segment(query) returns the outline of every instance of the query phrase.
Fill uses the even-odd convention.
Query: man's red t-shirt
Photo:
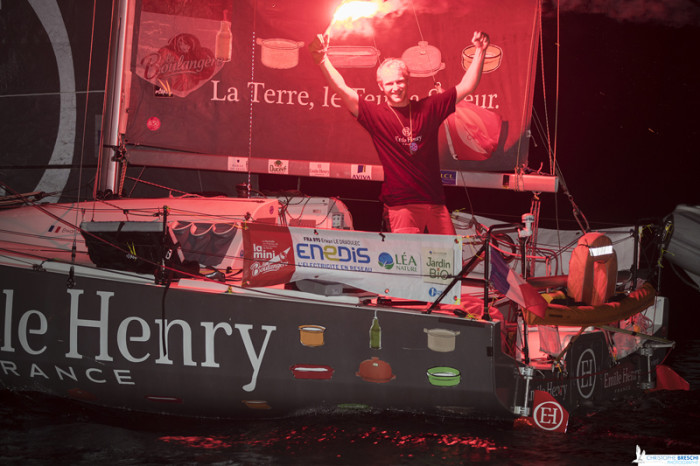
[[[440,174],[438,144],[438,134],[441,123],[455,110],[456,90],[452,88],[443,93],[435,94],[417,101],[411,101],[409,105],[400,108],[394,107],[390,108],[386,102],[379,104],[359,99],[358,121],[370,134],[384,169],[384,179],[380,198],[386,206],[395,206],[409,204],[445,204],[445,197]],[[410,146],[411,142],[415,143],[412,152]]]

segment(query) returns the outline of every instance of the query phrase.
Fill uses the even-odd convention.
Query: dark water
[[[680,343],[666,362],[691,383],[691,390],[686,392],[660,391],[594,411],[573,413],[567,434],[547,433],[516,424],[420,417],[406,414],[355,414],[344,416],[313,415],[275,421],[239,422],[186,421],[101,412],[62,401],[26,397],[3,392],[0,396],[0,464],[222,464],[356,464],[379,465],[414,464],[462,464],[474,462],[497,464],[630,464],[636,457],[635,449],[638,444],[648,454],[700,454],[700,339],[688,339]]]

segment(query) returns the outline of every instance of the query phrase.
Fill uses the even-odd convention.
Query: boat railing
[[[466,280],[466,275],[472,268],[475,263],[483,257],[484,263],[483,292],[483,312],[482,319],[488,321],[492,320],[489,313],[489,288],[491,284],[490,277],[490,247],[495,232],[518,232],[520,246],[519,248],[521,257],[522,273],[525,274],[525,259],[526,251],[525,247],[527,240],[531,234],[530,226],[525,222],[521,223],[507,223],[490,225],[486,233],[486,239],[480,248],[469,261],[466,262],[460,272],[454,276],[452,280],[438,297],[423,313],[429,314],[438,307],[442,300],[457,283]],[[460,317],[466,316],[465,312],[456,308],[453,312]]]

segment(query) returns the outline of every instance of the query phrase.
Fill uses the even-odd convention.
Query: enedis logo
[[[364,247],[353,247],[329,245],[312,244],[304,243],[298,243],[296,246],[296,257],[300,259],[339,262],[351,262],[361,264],[366,264],[370,262],[370,257],[367,253],[368,249]]]

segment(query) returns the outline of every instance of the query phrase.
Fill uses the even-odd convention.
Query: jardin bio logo
[[[424,282],[429,283],[443,284],[452,276],[453,262],[452,251],[448,249],[429,248],[423,248],[422,254],[423,262],[423,272],[425,275]]]

